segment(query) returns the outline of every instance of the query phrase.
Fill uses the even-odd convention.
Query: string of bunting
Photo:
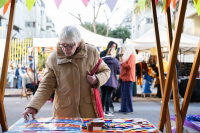
[[[119,53],[121,49],[122,48],[117,48],[116,51],[116,53]],[[100,47],[96,47],[98,51],[100,51]],[[103,50],[106,50],[107,48],[108,47],[103,47]]]

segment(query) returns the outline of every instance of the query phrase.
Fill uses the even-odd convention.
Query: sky
[[[78,17],[78,14],[81,14],[83,21],[84,22],[92,22],[93,18],[93,8],[91,4],[89,3],[87,7],[82,3],[82,0],[63,0],[58,10],[54,2],[54,0],[43,0],[44,4],[45,2],[46,13],[52,20],[55,25],[55,28],[58,34],[64,26],[71,26],[76,24],[76,25],[80,24],[80,21],[71,15],[69,14],[71,13],[76,16]],[[125,16],[125,12],[127,12],[127,10],[130,10],[130,12],[133,5],[133,0],[118,0],[118,1],[113,12],[114,12],[109,22],[109,26],[113,28],[118,24],[119,25],[122,21]],[[97,18],[96,22],[103,23],[107,24],[107,20],[105,15],[104,10],[106,11],[107,17],[110,17],[112,13],[111,12],[106,3],[101,9]],[[119,7],[121,7],[117,10],[115,9]],[[92,1],[94,0],[90,0]],[[106,0],[102,0],[104,1]]]

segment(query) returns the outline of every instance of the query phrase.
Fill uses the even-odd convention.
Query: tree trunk
[[[109,19],[107,19],[107,30],[106,37],[108,37],[109,31]]]
[[[96,27],[95,18],[93,21],[93,25],[94,33],[96,33]]]

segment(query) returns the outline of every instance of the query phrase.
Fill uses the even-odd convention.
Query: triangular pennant
[[[194,3],[197,4],[198,4],[198,0],[194,0]]]
[[[82,0],[83,4],[87,7],[88,4],[90,0]]]
[[[166,13],[166,12],[169,7],[172,0],[166,0],[165,9],[165,15]]]
[[[16,4],[18,1],[19,0],[15,0]]]
[[[146,0],[139,0],[138,2],[138,6],[143,10],[144,10]]]
[[[1,8],[7,4],[9,0],[0,0],[0,8]]]
[[[27,7],[30,12],[36,0],[25,0],[26,2]]]
[[[4,16],[8,9],[10,2],[10,0],[8,2],[4,7],[3,12],[3,16]]]
[[[155,0],[155,1],[156,7],[159,0]]]
[[[54,0],[55,3],[58,9],[59,9],[59,7],[61,3],[63,0]]]
[[[166,0],[163,0],[163,2],[162,13],[164,11],[166,3]]]
[[[111,11],[112,12],[115,7],[116,4],[118,0],[106,0],[106,2],[108,5]]]
[[[196,2],[198,3],[196,5],[195,0],[194,1],[194,5],[199,16],[200,16],[200,2]]]

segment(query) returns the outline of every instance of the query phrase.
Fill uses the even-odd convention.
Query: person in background
[[[10,89],[14,88],[13,87],[13,84],[15,76],[15,63],[11,63],[10,65],[11,71],[10,69],[10,73],[8,77],[8,81],[7,84],[10,84]]]
[[[132,82],[135,82],[135,70],[136,56],[136,52],[133,46],[129,44],[127,45],[126,45],[124,50],[124,54],[122,58],[121,71],[120,78],[122,79],[121,92],[121,110],[118,111],[122,112],[131,113],[133,112],[133,107],[132,102],[133,104],[132,93]]]
[[[111,112],[110,114],[109,107],[110,103],[112,103],[111,95],[114,89],[117,89],[118,84],[117,75],[118,73],[119,75],[121,71],[120,66],[120,64],[118,60],[114,57],[116,57],[116,52],[114,48],[109,48],[108,51],[107,56],[106,56],[102,58],[105,63],[107,64],[111,71],[110,76],[110,77],[106,83],[101,87],[102,96],[101,101],[102,99],[102,105],[103,109],[105,105],[106,109],[106,110],[103,111],[105,112],[104,115],[107,116],[115,116]]]
[[[27,73],[23,76],[22,81],[22,86],[24,90],[27,88],[31,89],[31,91],[33,92],[33,96],[34,95],[38,87],[37,82],[37,78],[35,74],[34,75],[33,71],[31,67],[28,67]]]
[[[23,72],[21,68],[21,64],[18,64],[17,67],[15,74],[17,76],[18,82],[17,87],[20,88],[22,87],[22,82]]]
[[[100,55],[101,58],[106,56],[108,52],[108,49],[113,48],[116,50],[118,47],[117,43],[113,42],[115,41],[110,41],[107,46],[107,49],[101,52]],[[111,100],[108,101],[111,101],[109,106],[110,108],[110,112],[113,113],[114,113],[114,107],[112,103],[112,98],[112,97],[111,98]],[[117,53],[115,58],[118,60],[119,60],[119,56]],[[111,97],[112,95],[113,93],[112,91],[111,93]],[[100,90],[101,90],[101,89],[100,88]]]
[[[154,72],[152,75],[149,76],[153,76],[151,77],[156,78],[155,85],[155,86],[157,89],[157,93],[155,97],[153,98],[162,98],[160,84],[159,75],[159,71],[157,66],[155,65],[150,65],[150,69],[151,67]]]
[[[101,52],[100,55],[101,58],[106,56],[108,52],[108,49],[113,48],[116,50],[118,46],[117,43],[116,43],[112,41],[110,41],[107,46],[107,49]],[[117,53],[115,59],[116,57],[119,61],[119,55]]]

